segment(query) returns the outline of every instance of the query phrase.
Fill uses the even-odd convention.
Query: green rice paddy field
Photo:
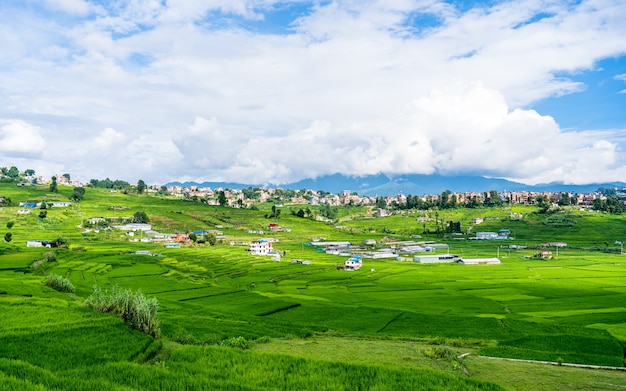
[[[0,244],[0,389],[75,390],[129,389],[320,390],[492,390],[626,390],[625,352],[626,342],[626,258],[615,243],[626,238],[626,217],[568,209],[555,216],[540,215],[533,207],[439,211],[439,220],[460,221],[466,233],[473,217],[491,217],[464,236],[438,236],[432,214],[418,212],[373,219],[365,208],[343,209],[341,221],[330,224],[292,216],[289,205],[283,206],[280,220],[264,218],[272,205],[259,204],[259,211],[218,207],[176,199],[118,193],[88,188],[85,200],[66,208],[48,209],[46,219],[37,218],[38,209],[27,215],[18,215],[19,205],[5,206],[0,210],[0,231],[11,232],[13,241]],[[500,257],[502,265],[422,264],[392,260],[364,260],[364,267],[354,273],[339,269],[347,257],[326,254],[307,244],[315,237],[359,243],[366,239],[408,241],[410,234],[449,245],[451,252],[467,257]],[[155,339],[130,328],[117,315],[97,313],[83,305],[95,286],[109,290],[115,285],[136,290],[158,299],[162,337]],[[221,229],[227,240],[214,246],[195,244],[172,250],[159,244],[142,242],[117,230],[88,231],[80,225],[91,217],[131,217],[135,211],[146,211],[155,230],[166,233]],[[0,194],[15,202],[67,200],[72,189],[61,187],[58,194],[48,194],[45,188],[18,188],[10,184],[0,184]],[[274,246],[283,256],[281,262],[248,254],[245,243],[262,237],[278,239]],[[476,231],[496,231],[509,228],[516,239],[504,241],[469,241]],[[550,261],[534,258],[537,244],[556,241],[568,243]],[[60,293],[45,285],[50,272],[68,278],[75,287],[74,293]],[[69,240],[69,249],[26,248],[26,240],[53,240],[59,237]],[[278,223],[290,231],[268,233],[268,223]],[[34,264],[53,250],[57,260]],[[289,263],[292,258],[312,260],[310,265]],[[510,211],[524,214],[522,219],[510,220]],[[138,250],[147,250],[160,256],[136,255]],[[501,248],[511,244],[527,246],[523,249]],[[607,367],[593,369],[571,365]]]

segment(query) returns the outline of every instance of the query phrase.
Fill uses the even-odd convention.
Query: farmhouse
[[[53,207],[69,207],[71,204],[71,202],[50,202],[49,201],[48,206]]]
[[[88,221],[89,224],[95,225],[99,223],[105,223],[106,221],[106,219],[102,217],[92,217],[94,218],[90,218]]]
[[[249,252],[254,255],[269,255],[272,250],[272,243],[264,239],[260,239],[251,242]]]
[[[440,255],[418,255],[413,258],[414,262],[426,264],[431,263],[450,263],[462,261],[460,256],[453,254],[442,254]]]
[[[542,259],[551,259],[553,258],[552,251],[540,251],[536,254],[535,255],[536,257]]]
[[[346,260],[345,263],[344,270],[352,271],[360,269],[362,265],[362,258],[359,256],[353,256]]]
[[[25,209],[21,209],[17,211],[18,216],[19,215],[23,215],[30,214],[31,212],[31,210]]]
[[[27,247],[51,247],[51,243],[47,241],[35,240],[30,240],[28,241],[27,242]]]
[[[485,221],[484,220],[482,217],[479,217],[471,219],[471,224],[475,225],[480,224]]]
[[[465,259],[459,259],[458,263],[468,265],[490,265],[501,264],[501,261],[497,258],[479,258],[467,259],[463,258]]]
[[[499,237],[498,233],[494,232],[477,232],[476,235],[476,239],[479,240],[489,240],[498,239]]]

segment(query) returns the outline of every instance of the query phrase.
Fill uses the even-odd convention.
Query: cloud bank
[[[618,0],[519,0],[465,9],[458,3],[433,0],[312,2],[260,0],[200,1],[141,1],[31,0],[22,4],[0,5],[0,30],[5,38],[0,44],[0,165],[20,165],[48,175],[67,171],[84,180],[107,177],[161,183],[172,180],[223,180],[250,183],[283,183],[337,172],[350,175],[418,173],[475,174],[503,177],[529,183],[556,181],[584,183],[625,179],[624,129],[563,130],[551,116],[531,109],[537,101],[582,92],[586,87],[568,75],[594,70],[601,59],[626,54],[626,4]],[[624,72],[611,77],[623,82]]]

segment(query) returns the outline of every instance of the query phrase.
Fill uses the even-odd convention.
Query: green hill
[[[626,263],[616,243],[626,236],[624,217],[573,210],[547,216],[527,207],[438,211],[437,221],[460,221],[464,235],[442,235],[431,212],[418,211],[375,219],[367,208],[347,207],[338,211],[339,221],[332,224],[296,216],[300,206],[282,205],[280,218],[268,218],[272,204],[258,204],[258,210],[226,208],[180,199],[87,188],[82,202],[71,201],[72,188],[59,186],[59,193],[48,193],[49,187],[20,187],[2,182],[0,195],[11,200],[0,209],[1,226],[11,236],[0,245],[0,389],[221,389],[264,390],[287,389],[377,390],[420,389],[617,389],[614,384],[626,384],[626,372],[574,368],[565,364],[597,365],[623,368],[626,337]],[[501,265],[422,264],[364,257],[364,268],[351,272],[340,270],[347,256],[327,254],[309,243],[315,238],[361,245],[364,240],[376,240],[377,246],[400,240],[431,241],[449,245],[450,252],[466,257],[500,257]],[[94,311],[84,304],[95,288],[110,292],[117,287],[159,300],[160,337],[155,339],[127,325],[129,317]],[[169,248],[157,240],[164,235],[203,231],[219,232],[216,244],[186,242],[179,248]],[[260,238],[276,240],[273,245],[282,260],[248,254],[249,242]],[[108,228],[131,221],[136,212],[145,212],[154,232],[134,232]],[[515,239],[503,241],[468,240],[478,231],[495,231],[509,229]],[[64,294],[45,285],[51,272],[68,280],[76,290]],[[534,259],[538,244],[565,241],[568,247],[554,248],[552,260]],[[555,362],[555,366],[490,359],[486,356]],[[22,206],[18,203],[71,202],[68,206],[39,208]],[[28,241],[45,241],[56,247],[27,247]],[[471,218],[484,217],[486,222],[471,227]],[[287,229],[276,232],[268,230],[271,222]],[[290,263],[290,259],[310,260],[312,264]],[[511,211],[523,214],[523,219],[510,219]]]

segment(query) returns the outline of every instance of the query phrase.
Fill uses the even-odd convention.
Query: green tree
[[[82,187],[74,187],[72,196],[71,198],[75,201],[79,201],[83,199],[84,199],[85,193],[85,189]]]
[[[24,170],[26,171],[24,172],[26,176],[34,176],[35,174],[35,170],[31,169],[26,169],[28,170]]]
[[[142,211],[138,211],[136,212],[135,212],[132,219],[133,223],[148,223],[149,221],[149,219],[146,213]]]
[[[51,181],[49,188],[49,191],[53,193],[59,192],[58,191],[57,178],[56,176],[52,176]]]
[[[145,191],[147,187],[144,181],[140,179],[137,184],[137,191],[140,195],[141,194]]]
[[[6,225],[7,228],[10,229],[14,226],[15,222],[14,224],[14,221],[8,221]]]
[[[228,201],[224,191],[222,190],[221,189],[218,193],[218,202],[221,206],[225,206],[226,205]]]
[[[66,239],[62,237],[59,237],[50,242],[52,247],[61,248],[63,247],[66,248],[69,246],[69,241]]]
[[[566,206],[571,205],[571,199],[569,193],[565,192],[562,192],[558,204],[558,205],[562,206]]]
[[[8,176],[14,179],[19,177],[19,171],[17,167],[13,166],[8,170],[7,175]]]
[[[71,180],[71,177],[69,173],[66,173],[62,175],[65,179],[66,177],[68,184]]]
[[[207,234],[205,235],[206,241],[206,243],[209,243],[209,245],[213,246],[216,244],[217,240],[216,236],[213,234]]]
[[[4,240],[8,243],[12,241],[12,234],[11,232],[7,232],[4,237]]]

